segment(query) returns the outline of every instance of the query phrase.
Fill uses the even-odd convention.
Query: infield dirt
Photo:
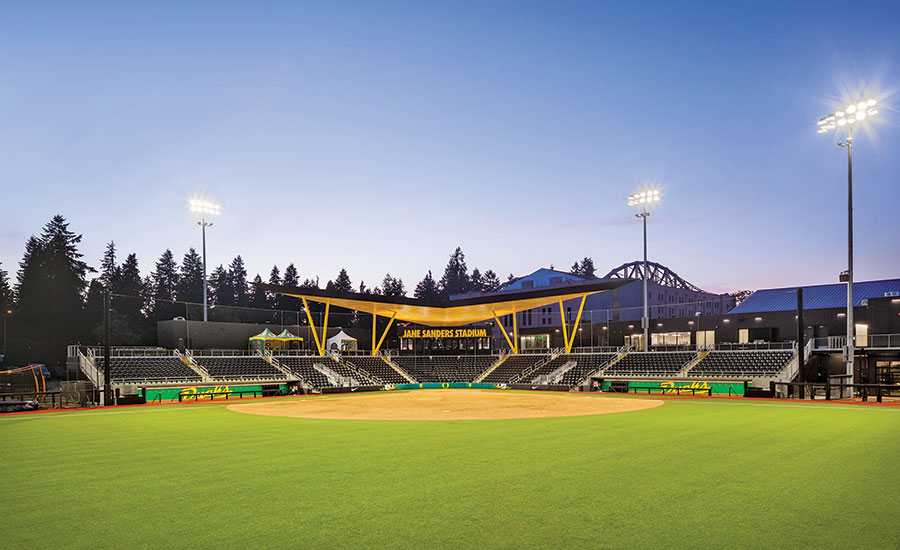
[[[653,408],[664,404],[661,400],[602,397],[578,393],[525,392],[453,389],[449,390],[427,390],[310,396],[275,402],[266,402],[229,405],[229,410],[249,414],[306,418],[362,420],[477,420],[581,416],[628,412]]]

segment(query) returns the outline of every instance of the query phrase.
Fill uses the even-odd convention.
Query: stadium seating
[[[207,357],[195,356],[192,358],[209,373],[212,378],[219,379],[260,378],[270,379],[285,378],[284,374],[276,369],[260,356]]]
[[[436,356],[395,356],[391,358],[419,382],[438,382],[471,381],[488,368],[499,357],[488,355],[474,356],[476,355],[448,356],[434,355]]]
[[[574,361],[575,365],[565,372],[562,378],[554,383],[563,385],[574,386],[580,382],[587,376],[597,370],[616,355],[608,352],[599,354],[562,354],[544,364],[538,369],[528,375],[527,380],[520,380],[525,383],[535,381],[539,376],[552,374],[554,371],[570,362]]]
[[[677,374],[683,367],[687,363],[696,356],[695,352],[631,352],[603,373],[608,376],[671,376]]]
[[[150,357],[112,357],[110,363],[111,368],[110,372],[111,379],[116,382],[125,381],[153,381],[176,380],[199,381],[200,377],[195,371],[183,364],[177,356],[152,356]],[[96,359],[97,365],[102,373],[104,366],[102,357]]]
[[[362,370],[385,383],[390,384],[398,384],[407,383],[408,381],[388,364],[380,357],[364,356],[351,356],[344,359]]]
[[[701,376],[705,377],[726,376],[749,376],[753,377],[774,376],[780,372],[794,356],[794,352],[786,350],[760,350],[758,351],[712,351],[697,365],[690,370],[687,376]]]
[[[602,353],[598,354],[578,354],[568,356],[577,360],[577,364],[565,373],[561,381],[563,385],[574,386],[583,381],[586,377],[595,372],[615,357],[615,353]]]
[[[511,355],[499,366],[490,373],[483,381],[491,383],[509,383],[531,368],[538,362],[546,359],[549,355],[539,354],[524,354],[520,355]]]
[[[318,356],[289,356],[276,356],[277,361],[284,367],[290,370],[308,383],[318,388],[331,386],[326,375],[315,369],[314,364],[322,364],[328,368],[334,370],[337,363],[329,356],[322,357]]]

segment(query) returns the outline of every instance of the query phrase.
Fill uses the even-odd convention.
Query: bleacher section
[[[379,379],[384,383],[393,384],[401,384],[409,382],[380,357],[364,356],[349,356],[344,359],[355,365],[360,369],[369,373],[373,376]]]
[[[695,352],[631,352],[603,373],[607,376],[672,376],[678,373],[696,354]]]
[[[490,355],[472,356],[393,356],[392,360],[405,370],[419,382],[437,382],[470,381],[486,370],[499,357]]]
[[[601,353],[597,354],[577,354],[567,356],[576,360],[577,364],[565,373],[560,383],[564,385],[573,386],[578,384],[591,374],[607,363],[617,355],[613,353]]]
[[[511,355],[498,367],[487,376],[483,381],[489,383],[509,383],[514,379],[519,377],[526,371],[531,368],[538,362],[547,359],[548,355],[538,354],[524,354],[522,355]]]
[[[111,380],[115,382],[128,381],[165,381],[169,380],[200,381],[198,374],[190,368],[182,363],[177,356],[162,356],[138,357],[112,357],[110,362],[111,368]],[[103,373],[104,363],[102,358],[97,358],[96,363],[99,370]]]
[[[712,351],[697,365],[690,370],[688,375],[710,377],[722,376],[735,377],[755,377],[774,376],[784,369],[794,356],[794,352],[785,350],[774,351],[770,350],[761,351]]]
[[[354,370],[348,365],[335,361],[331,361],[326,365],[339,375],[345,377],[350,378],[356,381],[356,385],[361,385],[365,386],[370,385],[379,385],[379,382],[374,379],[367,373],[363,370]]]
[[[326,375],[315,369],[313,364],[323,364],[328,368],[334,370],[337,363],[329,356],[322,357],[316,356],[301,356],[288,355],[284,356],[276,356],[277,361],[283,366],[299,376],[305,381],[315,387],[326,387],[331,386]]]
[[[211,377],[215,379],[239,379],[250,378],[271,379],[284,378],[285,376],[260,356],[214,357],[194,356],[194,361],[207,370]]]

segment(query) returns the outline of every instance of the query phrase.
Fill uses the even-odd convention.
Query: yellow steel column
[[[373,309],[372,318],[372,336],[371,355],[373,356],[377,355],[376,346],[376,340],[377,334],[376,336],[377,326],[377,314]]]
[[[514,339],[513,352],[518,354],[518,347],[519,341],[518,336],[516,315],[517,313],[514,308],[512,315],[513,325],[513,341]]]
[[[496,314],[492,312],[496,323],[509,346],[511,352],[516,353],[515,348],[510,338],[503,325],[500,321]]]
[[[327,330],[329,318],[330,302],[326,301],[325,303],[326,305],[324,317],[324,324],[322,330],[322,335],[320,339],[321,345],[320,355],[323,356],[326,354],[327,350],[326,348],[327,344]]]
[[[324,355],[323,348],[323,344],[320,342],[317,329],[316,329],[309,307],[308,302],[306,297],[301,297],[302,302],[307,315],[308,320],[314,340],[314,342],[320,355]]]
[[[564,302],[560,298],[559,303],[560,315],[562,328],[564,347],[567,347],[568,341],[568,333],[567,322],[565,316]]]
[[[374,354],[377,354],[382,344],[394,321],[396,316],[396,312],[394,312],[390,318],[388,323],[377,344],[374,350]]]
[[[566,353],[570,353],[575,340],[576,335],[579,329],[580,319],[581,319],[587,295],[582,295],[580,305],[576,317],[575,322],[572,328],[572,332],[569,339],[566,343]]]

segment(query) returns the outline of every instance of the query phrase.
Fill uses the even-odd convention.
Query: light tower
[[[848,239],[847,250],[848,254],[846,278],[847,285],[846,336],[845,354],[846,358],[846,373],[850,384],[854,384],[855,327],[854,318],[853,285],[853,191],[852,175],[853,133],[854,127],[864,121],[878,114],[876,99],[865,99],[851,104],[844,108],[829,114],[819,119],[817,125],[817,132],[821,134],[846,131],[846,137],[837,144],[847,150],[848,169],[847,174],[848,182],[847,189]]]
[[[627,205],[638,210],[637,217],[642,219],[643,229],[643,312],[642,320],[643,336],[643,351],[649,351],[650,347],[649,332],[648,278],[647,241],[647,218],[650,216],[651,208],[661,200],[661,190],[652,188],[629,194]]]
[[[203,320],[205,323],[208,319],[208,309],[207,305],[208,297],[208,290],[206,248],[206,229],[214,224],[208,219],[221,214],[221,207],[217,204],[207,199],[197,198],[191,198],[189,201],[189,208],[192,213],[199,217],[197,223],[201,227],[202,237],[203,290]]]

